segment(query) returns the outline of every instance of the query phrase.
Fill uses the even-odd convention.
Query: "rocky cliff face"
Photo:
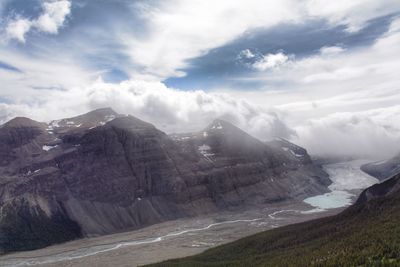
[[[383,182],[374,185],[364,190],[360,195],[357,201],[354,205],[355,206],[360,206],[373,200],[380,199],[384,199],[386,200],[395,197],[399,200],[400,186],[400,174],[398,174],[391,177]]]
[[[16,118],[0,127],[0,250],[4,252],[15,250],[35,248],[80,237],[107,234],[141,227],[166,220],[187,216],[193,216],[225,209],[243,208],[249,205],[263,205],[270,202],[301,198],[327,191],[326,187],[330,184],[327,174],[319,167],[312,163],[305,150],[285,141],[265,144],[225,121],[217,120],[201,132],[169,136],[149,124],[131,116],[120,115],[109,109],[100,109],[77,117],[55,121],[48,124],[36,122],[25,118]]]
[[[388,160],[377,162],[369,163],[362,166],[361,169],[365,172],[375,177],[380,180],[384,180],[397,174],[400,173],[400,154],[398,154],[398,155]]]

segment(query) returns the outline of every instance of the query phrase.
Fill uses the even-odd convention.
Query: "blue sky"
[[[273,54],[281,51],[298,59],[319,53],[320,48],[326,46],[338,46],[350,49],[371,44],[387,30],[393,18],[397,16],[397,12],[388,10],[385,14],[365,18],[363,27],[353,33],[347,30],[349,25],[345,23],[339,23],[331,24],[326,17],[304,17],[303,21],[293,23],[290,19],[278,18],[276,25],[263,27],[263,24],[247,27],[229,37],[218,45],[211,45],[201,48],[199,52],[183,58],[185,63],[173,70],[182,72],[186,76],[162,73],[157,78],[163,81],[169,86],[185,90],[198,89],[208,90],[226,87],[244,89],[248,88],[257,89],[264,84],[256,82],[236,82],[229,79],[233,77],[244,76],[256,71],[237,60],[241,50],[249,49],[253,52],[264,55],[269,53]],[[64,3],[69,3],[69,11],[60,24],[56,34],[35,29],[25,32],[23,41],[11,37],[5,45],[19,53],[27,54],[36,56],[45,53],[51,54],[59,52],[67,55],[86,69],[95,72],[100,72],[103,80],[116,83],[130,78],[134,78],[135,74],[145,75],[152,72],[147,70],[153,62],[137,63],[132,57],[122,36],[127,35],[127,39],[137,39],[141,41],[151,35],[151,28],[150,23],[143,13],[159,7],[160,3],[156,1],[131,1],[123,0],[113,1],[101,0],[97,1],[89,0],[82,1],[57,1]],[[2,29],[6,28],[10,21],[23,18],[34,20],[43,14],[43,4],[47,1],[37,0],[3,0],[2,15]],[[0,68],[17,69],[12,62],[2,62]],[[161,46],[154,53],[161,53],[165,48]],[[200,19],[207,19],[207,14],[200,14]]]
[[[367,46],[371,44],[385,32],[386,32],[392,20],[393,16],[389,15],[370,20],[365,27],[356,32],[349,33],[343,25],[331,26],[324,20],[310,20],[302,24],[281,24],[269,29],[255,29],[244,34],[232,41],[222,46],[213,49],[203,56],[189,60],[189,66],[181,70],[186,73],[186,77],[176,78],[170,78],[166,80],[166,84],[170,86],[186,89],[199,88],[214,88],[219,86],[229,84],[230,88],[243,89],[257,89],[263,86],[263,83],[245,82],[239,82],[231,81],[229,77],[242,76],[247,75],[256,71],[241,63],[238,59],[238,54],[243,50],[248,49],[254,53],[258,53],[264,55],[269,53],[273,54],[282,51],[299,59],[310,56],[314,54],[319,54],[321,47],[328,46],[339,46],[348,49],[355,49],[362,46]]]
[[[149,121],[168,132],[198,129],[214,118],[221,117],[230,120],[261,139],[283,136],[308,147],[315,153],[326,153],[319,150],[320,142],[335,139],[339,144],[356,142],[354,153],[361,153],[357,147],[365,147],[363,154],[370,155],[376,146],[386,146],[394,154],[393,144],[399,141],[400,123],[397,118],[400,83],[396,69],[400,67],[399,51],[400,5],[398,0],[377,1],[373,0],[336,1],[306,0],[187,1],[179,0],[155,1],[99,0],[0,0],[0,123],[14,116],[31,116],[39,120],[48,120],[84,112],[97,107],[110,106],[123,113],[131,113]],[[368,136],[362,142],[353,138],[366,130]],[[328,153],[340,153],[335,143]],[[367,140],[374,146],[364,146]],[[320,137],[316,143],[315,135]]]

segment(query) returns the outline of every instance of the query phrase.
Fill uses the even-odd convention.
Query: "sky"
[[[351,156],[378,159],[388,158],[400,152],[400,0],[336,0],[248,0],[244,1],[213,0],[142,0],[0,0],[0,124],[16,116],[26,116],[42,122],[77,115],[100,107],[111,107],[118,112],[135,116],[152,123],[167,133],[194,131],[200,130],[217,117],[228,120],[259,139],[268,140],[278,137],[285,138],[305,147],[312,154],[318,156]]]

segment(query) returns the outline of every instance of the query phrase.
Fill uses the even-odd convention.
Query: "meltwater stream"
[[[63,261],[72,260],[95,255],[101,253],[118,249],[123,247],[155,243],[166,239],[172,237],[174,237],[193,232],[203,231],[219,225],[239,223],[246,223],[258,221],[263,218],[256,218],[254,219],[243,219],[228,221],[213,223],[201,228],[196,228],[184,230],[177,232],[172,232],[162,236],[142,240],[134,241],[122,241],[114,243],[93,246],[74,250],[51,255],[28,258],[15,258],[0,262],[0,266],[4,267],[19,266],[29,266],[43,264],[53,263]]]

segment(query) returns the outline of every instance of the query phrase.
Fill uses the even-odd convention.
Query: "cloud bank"
[[[0,121],[4,122],[17,115],[28,116],[41,121],[46,121],[63,117],[76,115],[96,108],[107,107],[112,107],[117,111],[124,114],[132,114],[144,120],[151,122],[161,129],[169,133],[191,131],[199,131],[217,117],[231,122],[264,141],[277,137],[290,138],[294,133],[284,122],[284,114],[272,109],[257,107],[243,100],[233,98],[226,94],[214,93],[207,93],[203,91],[190,91],[186,92],[166,87],[162,82],[136,81],[126,81],[119,84],[109,84],[99,80],[88,87],[62,91],[47,90],[45,94],[41,94],[41,99],[31,106],[32,101],[16,104],[0,104]]]
[[[243,79],[251,79],[269,84],[274,83],[275,87],[273,91],[252,92],[239,92],[233,93],[238,97],[242,97],[260,105],[265,104],[275,105],[277,109],[284,110],[288,115],[285,122],[298,134],[293,140],[309,149],[313,155],[333,155],[338,156],[349,155],[358,157],[381,158],[389,157],[400,152],[400,115],[399,111],[400,95],[400,77],[397,70],[400,69],[400,34],[399,19],[395,19],[387,31],[370,46],[352,50],[345,49],[339,46],[327,47],[322,47],[318,53],[308,57],[294,60],[289,65],[283,65],[272,73],[258,73],[250,77],[243,77]]]
[[[311,119],[304,125],[296,127],[299,138],[299,142],[307,147],[309,151],[315,155],[326,156],[350,156],[374,159],[385,159],[390,157],[399,153],[400,149],[400,105],[391,107],[352,113],[349,112],[337,113],[318,119]]]

